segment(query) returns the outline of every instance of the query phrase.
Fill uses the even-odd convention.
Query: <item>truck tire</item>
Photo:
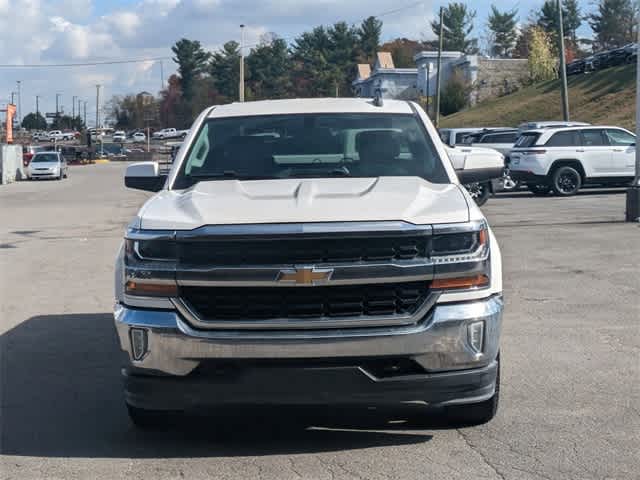
[[[490,186],[488,182],[484,183],[475,183],[464,185],[467,190],[475,202],[479,206],[483,206],[488,200],[491,195],[491,190]]]
[[[499,404],[500,376],[500,354],[497,358],[498,364],[495,391],[494,395],[489,399],[479,403],[458,405],[446,406],[444,412],[447,423],[453,426],[458,427],[475,426],[487,423],[493,419],[497,412]]]
[[[530,192],[537,196],[545,196],[549,193],[551,189],[552,188],[547,185],[541,184],[530,184],[529,183],[528,188]]]
[[[573,196],[578,192],[582,185],[582,178],[579,172],[571,166],[565,165],[566,166],[561,166],[554,171],[552,175],[552,188],[555,193],[560,196]]]

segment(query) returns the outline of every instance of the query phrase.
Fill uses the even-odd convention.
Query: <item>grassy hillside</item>
[[[588,122],[594,124],[618,125],[631,129],[635,129],[636,83],[636,65],[627,65],[609,69],[591,74],[569,77],[569,101],[572,120]],[[560,120],[562,116],[560,82],[556,80],[541,83],[524,89],[513,94],[484,102],[468,110],[445,117],[441,120],[442,127],[515,126],[525,121]]]

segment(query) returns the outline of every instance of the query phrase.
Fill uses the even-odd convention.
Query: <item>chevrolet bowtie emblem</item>
[[[278,276],[278,281],[283,282],[292,283],[298,285],[313,285],[329,281],[333,273],[334,269],[317,269],[314,267],[300,267],[300,268],[281,270]]]

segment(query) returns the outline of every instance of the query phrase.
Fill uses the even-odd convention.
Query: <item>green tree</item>
[[[488,21],[489,28],[493,35],[492,54],[503,58],[510,57],[515,46],[516,41],[518,37],[517,26],[517,16],[518,14],[516,9],[504,12],[500,12],[495,5],[492,5]]]
[[[329,78],[333,85],[334,96],[336,91],[339,95],[346,96],[351,93],[351,82],[355,76],[355,66],[358,56],[358,32],[356,28],[347,24],[346,22],[338,22],[328,29],[328,35],[330,43],[330,47],[328,56],[329,66]]]
[[[444,50],[459,51],[469,54],[474,54],[478,52],[478,39],[469,37],[473,30],[473,23],[476,16],[476,12],[469,9],[465,3],[457,2],[453,2],[444,8],[443,16],[444,30]],[[440,24],[439,18],[431,22],[431,28],[436,35],[440,35]]]
[[[194,91],[193,89],[196,78],[206,71],[207,64],[210,54],[203,49],[199,41],[193,41],[183,38],[176,43],[171,49],[174,54],[173,61],[178,64],[178,70],[181,80],[182,95],[188,102],[192,99]]]
[[[255,99],[284,98],[292,96],[291,75],[291,62],[286,41],[274,35],[262,37],[260,44],[253,49],[247,59],[248,67],[250,74],[250,88]]]
[[[447,83],[442,92],[440,109],[441,107],[441,113],[445,116],[458,112],[467,106],[469,101],[469,95],[471,90],[469,84],[460,75],[454,75]]]
[[[362,61],[369,64],[373,63],[380,44],[380,40],[383,24],[380,20],[373,16],[371,16],[362,21],[357,33],[360,47],[362,51]]]
[[[577,0],[563,0],[563,26],[565,37],[570,39],[575,46],[577,43],[577,31],[580,27],[582,23],[582,17]],[[556,44],[558,39],[559,29],[557,0],[546,0],[540,10],[537,20],[537,24],[546,32],[554,37]]]
[[[529,50],[529,56],[528,60],[530,77],[533,82],[539,82],[557,78],[557,61],[555,53],[551,46],[552,42],[551,35],[539,26],[531,28],[528,48]]]
[[[589,23],[595,35],[595,45],[601,49],[606,49],[618,47],[635,41],[636,35],[636,28],[638,21],[638,2],[634,0],[600,0],[596,11],[588,17]]]
[[[52,129],[65,130],[82,130],[85,128],[84,124],[82,120],[79,116],[73,117],[70,115],[61,115],[53,120],[51,127]]]
[[[22,123],[22,127],[23,127],[29,130],[45,130],[47,127],[47,123],[45,118],[39,113],[32,113],[34,112],[28,114],[23,118]]]
[[[240,53],[240,46],[238,42],[234,41],[230,41],[225,43],[221,49],[213,54],[210,64],[210,73],[213,78],[214,84],[219,93],[228,100],[234,100],[238,98],[239,94],[239,79]],[[247,74],[246,79],[249,79]]]

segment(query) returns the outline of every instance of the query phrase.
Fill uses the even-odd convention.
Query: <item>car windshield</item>
[[[344,177],[419,176],[433,183],[449,183],[449,178],[428,134],[416,116],[403,114],[293,114],[209,119],[204,124],[190,148],[177,176],[174,188],[186,188],[202,180],[313,178]]]
[[[57,162],[58,160],[58,155],[54,153],[38,153],[34,157],[33,156],[32,163],[44,163]]]

